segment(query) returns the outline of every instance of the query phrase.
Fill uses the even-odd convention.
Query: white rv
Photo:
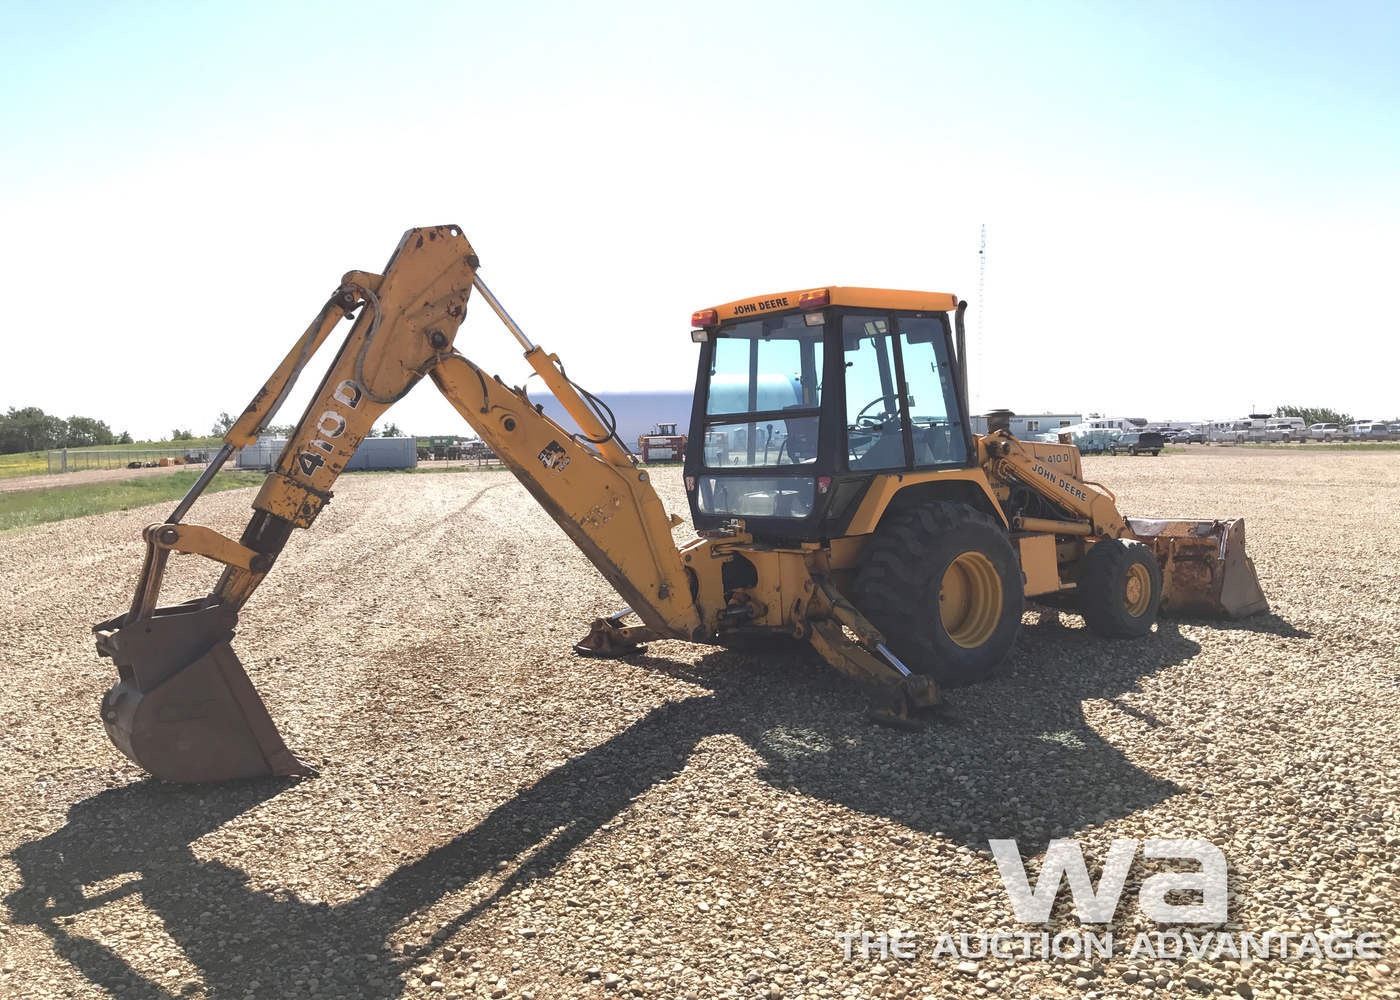
[[[1068,435],[1071,442],[1083,453],[1108,452],[1117,434],[1127,431],[1139,431],[1146,427],[1147,421],[1141,418],[1094,417],[1078,423],[1039,435],[1039,440],[1056,441],[1062,435]]]
[[[1209,443],[1232,443],[1236,440],[1234,430],[1236,420],[1208,420],[1198,425],[1204,440]]]
[[[1268,426],[1272,418],[1264,416],[1251,416],[1235,420],[1233,427],[1233,438],[1237,443],[1256,442],[1266,441]]]

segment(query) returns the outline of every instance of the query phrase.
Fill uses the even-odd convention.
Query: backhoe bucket
[[[98,653],[113,658],[121,679],[102,697],[101,714],[110,739],[126,756],[156,778],[176,782],[210,782],[278,775],[313,775],[315,771],[291,754],[231,646],[238,614],[222,606],[201,607],[202,601],[157,610],[150,617],[126,624],[126,616],[96,626]]]
[[[1210,617],[1240,618],[1267,611],[1269,606],[1260,586],[1254,565],[1245,550],[1244,520],[1182,520],[1128,519],[1127,523],[1138,539],[1153,548],[1162,566],[1163,576],[1162,610],[1169,613]]]

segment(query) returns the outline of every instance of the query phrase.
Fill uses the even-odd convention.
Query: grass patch
[[[177,500],[185,494],[200,474],[192,470],[119,481],[0,493],[0,532],[46,523]],[[266,478],[262,473],[231,471],[218,474],[205,492],[211,492],[258,485]]]
[[[1267,449],[1312,452],[1325,451],[1336,452],[1400,450],[1400,442],[1362,441],[1323,443],[1325,442],[1309,442],[1304,443],[1262,442],[1249,442],[1236,444],[1232,447],[1247,449]]]
[[[30,452],[28,453],[16,453],[0,455],[0,479],[45,474],[49,471],[45,452]]]

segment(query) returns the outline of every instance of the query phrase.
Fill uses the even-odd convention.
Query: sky
[[[968,299],[972,406],[1165,418],[1231,417],[1284,404],[1335,407],[1361,417],[1400,417],[1395,293],[1400,252],[1400,5],[1353,3],[760,4],[186,3],[2,3],[0,57],[0,263],[8,285],[0,345],[0,407],[37,405],[51,412],[97,416],[141,439],[209,428],[221,410],[240,411],[348,269],[380,270],[407,227],[459,223],[483,260],[482,275],[534,340],[563,358],[573,379],[594,391],[691,388],[697,350],[687,334],[692,310],[745,296],[831,283],[951,291]],[[484,303],[473,299],[456,347],[515,385],[527,376],[517,348]],[[426,380],[387,416],[412,434],[454,434],[464,425]],[[278,422],[293,422],[318,377],[316,363]],[[979,238],[986,226],[985,274],[979,274]]]

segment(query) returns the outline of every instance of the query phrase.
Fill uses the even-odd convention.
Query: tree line
[[[11,408],[0,416],[0,453],[32,452],[59,448],[132,443],[131,436],[127,432],[114,433],[106,422],[91,417],[73,416],[66,419],[46,413],[38,407]]]
[[[89,417],[73,416],[66,419],[47,413],[37,407],[11,408],[0,414],[0,454],[7,454],[108,445],[133,444],[133,439],[127,431],[114,432],[105,421]],[[222,412],[211,427],[210,437],[223,437],[235,422],[228,412]],[[368,436],[398,437],[404,434],[396,424],[390,423],[381,428],[370,431]],[[196,435],[188,428],[176,427],[170,432],[169,441],[184,442],[196,439]],[[288,437],[295,431],[295,424],[272,425],[264,433],[277,437]]]
[[[1303,419],[1307,426],[1311,426],[1316,423],[1334,423],[1342,427],[1349,425],[1355,422],[1351,414],[1324,407],[1304,407],[1289,405],[1277,407],[1275,416],[1284,417],[1297,417]]]

